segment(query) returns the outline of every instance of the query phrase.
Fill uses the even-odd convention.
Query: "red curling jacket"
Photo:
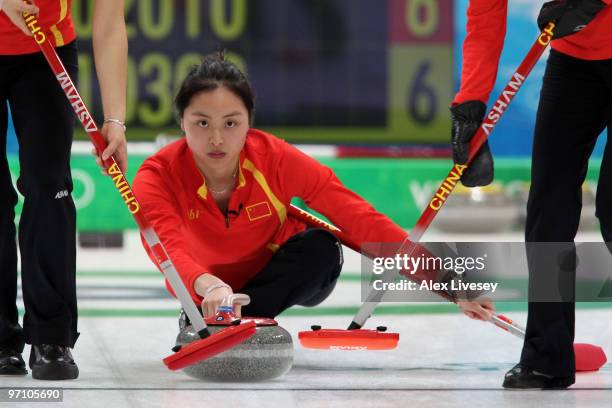
[[[407,236],[406,232],[341,183],[331,170],[282,140],[258,130],[252,129],[248,132],[245,145],[240,155],[238,186],[230,198],[227,216],[222,213],[207,188],[204,178],[198,169],[184,138],[167,146],[145,161],[137,173],[133,188],[147,217],[159,235],[186,286],[195,301],[201,302],[202,298],[194,292],[194,282],[201,274],[209,273],[229,284],[233,290],[239,290],[267,264],[277,249],[289,238],[305,229],[304,224],[287,216],[287,209],[293,196],[302,198],[309,207],[323,214],[359,244],[370,242],[402,242]],[[145,243],[145,248],[154,262],[149,249]]]

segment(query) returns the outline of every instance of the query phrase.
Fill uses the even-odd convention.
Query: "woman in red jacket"
[[[543,82],[536,122],[532,157],[531,186],[527,207],[526,237],[530,281],[527,329],[520,363],[507,373],[503,385],[507,388],[566,388],[575,382],[575,358],[572,345],[574,338],[574,309],[575,249],[573,243],[578,228],[581,208],[581,187],[585,179],[588,161],[600,133],[612,122],[612,0],[568,0],[547,2],[542,8],[538,20],[541,30],[551,21],[556,23],[554,39]],[[468,32],[464,45],[461,88],[451,108],[453,122],[452,141],[455,162],[463,164],[466,160],[469,142],[482,122],[486,108],[485,104],[494,85],[499,57],[503,46],[506,22],[507,0],[471,0],[468,12]],[[608,141],[602,162],[596,202],[597,214],[601,224],[601,231],[606,243],[612,240],[612,146]],[[465,186],[487,185],[493,178],[493,160],[488,145],[484,145],[462,179]],[[551,289],[560,286],[559,282],[565,282],[557,295],[550,295]],[[538,243],[555,243],[554,247]]]
[[[254,96],[247,77],[221,55],[208,57],[186,77],[176,97],[176,113],[185,137],[169,145],[143,163],[134,180],[134,190],[148,218],[162,239],[186,286],[206,317],[213,315],[223,298],[236,291],[250,295],[252,302],[241,311],[246,315],[274,317],[293,305],[314,306],[323,301],[333,290],[342,267],[342,246],[332,234],[320,229],[306,229],[304,224],[286,215],[292,197],[300,197],[313,209],[324,214],[356,242],[403,242],[407,233],[342,184],[331,170],[282,140],[251,127],[254,108]],[[465,312],[488,320],[491,307],[489,302],[462,302]]]

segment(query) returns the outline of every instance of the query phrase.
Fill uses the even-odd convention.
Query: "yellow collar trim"
[[[241,188],[245,186],[246,184],[246,180],[243,173],[242,166],[239,162],[239,183],[237,188]]]
[[[205,181],[199,188],[198,187],[197,193],[200,197],[206,200],[207,198],[207,189]]]

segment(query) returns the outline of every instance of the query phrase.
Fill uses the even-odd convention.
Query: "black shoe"
[[[43,344],[41,345],[32,345],[29,362],[29,365],[32,370],[32,377],[36,379],[47,380],[56,380],[77,379],[79,372],[78,368],[72,356],[68,347],[57,345]]]
[[[27,375],[27,370],[24,361],[20,353],[13,349],[9,348],[0,348],[0,375]]]
[[[565,389],[575,383],[575,377],[556,377],[537,372],[521,365],[522,364],[518,364],[505,374],[503,385],[504,388],[515,389]]]

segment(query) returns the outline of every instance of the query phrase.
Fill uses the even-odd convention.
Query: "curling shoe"
[[[36,379],[45,380],[61,380],[76,379],[79,374],[78,368],[72,356],[69,348],[61,345],[42,344],[40,345],[32,345],[29,362],[29,365],[32,370],[32,377]]]
[[[20,353],[13,349],[9,347],[0,348],[0,375],[27,375],[27,370],[24,361]]]
[[[519,364],[517,364],[509,371],[505,375],[503,387],[507,389],[565,389],[575,383],[575,377],[556,377],[537,372]]]

